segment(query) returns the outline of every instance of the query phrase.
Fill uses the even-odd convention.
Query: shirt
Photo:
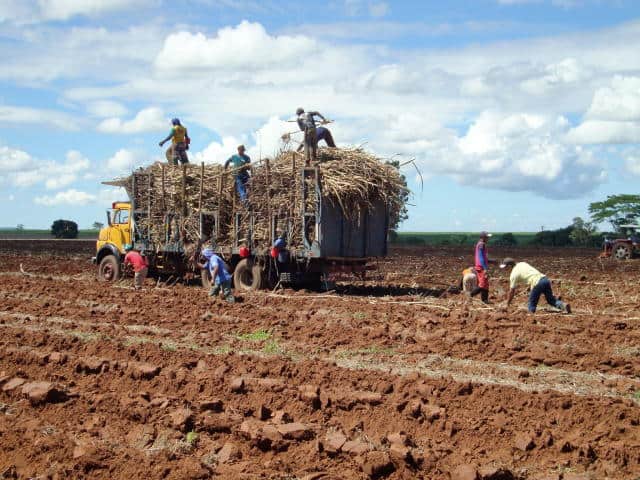
[[[314,116],[319,116],[318,112],[306,112],[298,115],[297,120],[298,125],[301,131],[305,131],[308,129],[315,128],[316,126]]]
[[[140,272],[144,268],[148,266],[146,259],[139,253],[135,251],[129,251],[125,256],[124,261],[125,265],[128,264],[132,264],[135,272]]]
[[[229,164],[232,164],[234,169],[240,167],[244,165],[250,164],[250,158],[249,156],[245,154],[241,155],[239,154],[235,154],[228,159],[225,164],[225,167],[228,167]]]
[[[187,131],[185,127],[181,125],[175,125],[174,127],[173,125],[171,132],[172,138],[172,142],[173,144],[180,143],[184,143],[187,135]]]
[[[531,288],[534,288],[545,275],[541,273],[526,262],[518,262],[513,268],[510,275],[510,286],[513,290],[518,285],[527,285]]]
[[[218,256],[214,254],[209,258],[204,267],[209,270],[212,276],[215,268],[218,267],[217,275],[214,279],[214,285],[220,285],[228,281],[231,281],[232,277],[227,270],[223,260]]]
[[[488,254],[486,244],[482,239],[476,244],[475,251],[475,267],[485,269],[483,270],[488,270]]]

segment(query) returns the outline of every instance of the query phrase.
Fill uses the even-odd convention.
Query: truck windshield
[[[116,210],[113,216],[113,223],[120,224],[128,224],[129,220],[129,210]]]

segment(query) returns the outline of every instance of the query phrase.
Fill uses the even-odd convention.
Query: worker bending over
[[[325,117],[316,111],[305,112],[303,108],[296,109],[297,123],[300,129],[304,134],[303,147],[305,151],[305,160],[307,165],[310,165],[311,161],[317,161],[317,152],[318,134],[315,121],[315,117],[320,117],[322,121],[326,121]],[[330,137],[332,144],[334,139]],[[324,133],[326,142],[326,133]]]
[[[324,140],[328,147],[337,148],[332,135],[330,131],[324,127],[320,126],[316,128],[316,148],[320,140]],[[304,147],[304,142],[298,146],[297,151],[300,152]]]
[[[553,294],[550,280],[544,275],[526,262],[520,262],[516,263],[512,258],[505,258],[500,265],[500,268],[510,270],[510,288],[507,299],[507,308],[511,303],[515,294],[517,286],[522,285],[526,285],[530,288],[530,292],[528,302],[528,312],[535,313],[540,296],[544,295],[548,304],[567,313],[571,313],[571,309],[570,305],[563,302]]]
[[[246,202],[247,198],[247,192],[246,185],[250,177],[249,171],[251,167],[250,166],[251,161],[249,156],[245,154],[245,149],[244,145],[239,145],[237,148],[237,154],[233,155],[226,161],[224,167],[226,171],[230,164],[232,165],[235,172],[235,184],[237,192],[242,202]]]
[[[124,260],[125,269],[131,265],[134,272],[134,288],[138,290],[142,289],[148,273],[148,264],[146,258],[140,254],[137,250],[134,250],[131,244],[126,244],[124,247],[126,254]]]
[[[172,128],[169,135],[158,144],[162,147],[167,141],[171,140],[173,153],[172,156],[172,164],[178,166],[178,159],[182,165],[189,163],[188,157],[186,151],[189,147],[190,141],[186,128],[182,126],[178,118],[174,118],[172,121]]]
[[[208,296],[217,297],[221,290],[227,302],[234,303],[236,298],[232,295],[231,284],[232,276],[228,271],[222,258],[215,254],[213,250],[209,248],[205,248],[202,252],[202,256],[206,259],[205,263],[198,263],[199,268],[204,269],[209,271],[213,285]]]
[[[476,271],[474,267],[469,267],[464,269],[462,273],[462,277],[460,283],[460,288],[466,295],[471,296],[474,291],[476,291],[478,285],[478,281]]]

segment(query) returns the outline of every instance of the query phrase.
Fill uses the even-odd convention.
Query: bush
[[[75,222],[67,220],[61,219],[54,221],[51,227],[51,235],[58,239],[62,238],[67,239],[73,239],[78,237],[78,226]]]
[[[567,246],[572,245],[570,236],[574,226],[569,226],[567,227],[555,230],[547,230],[536,233],[536,234],[531,243],[532,245],[545,246]]]
[[[513,233],[508,232],[500,235],[496,237],[492,243],[497,246],[513,246],[517,245],[517,241]]]

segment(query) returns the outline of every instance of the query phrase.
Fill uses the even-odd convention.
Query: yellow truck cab
[[[102,281],[113,281],[118,279],[121,274],[121,264],[125,251],[124,246],[132,243],[131,202],[114,202],[111,209],[107,211],[107,215],[108,225],[100,230],[98,240],[96,244],[96,256],[93,260],[98,266],[98,279]]]

